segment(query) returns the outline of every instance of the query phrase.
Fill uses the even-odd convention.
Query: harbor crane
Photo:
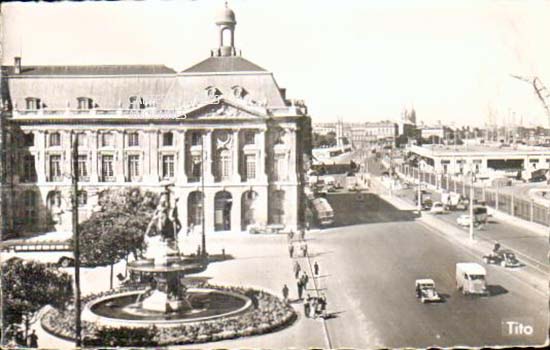
[[[525,77],[516,75],[511,75],[513,78],[529,83],[533,88],[538,98],[541,102],[546,112],[548,119],[549,125],[550,127],[550,93],[541,80],[541,79],[535,76],[530,78]]]

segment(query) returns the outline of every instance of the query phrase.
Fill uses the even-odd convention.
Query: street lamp
[[[470,199],[469,208],[470,216],[469,235],[470,241],[474,241],[474,218],[473,203],[474,191],[473,187],[475,175],[476,174],[470,171],[469,173],[470,183],[470,193],[469,195]]]

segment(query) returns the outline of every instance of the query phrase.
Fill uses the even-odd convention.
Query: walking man
[[[288,250],[289,250],[289,254],[290,258],[293,258],[294,249],[294,245],[291,243],[289,243]]]
[[[314,272],[315,276],[318,276],[319,274],[319,266],[317,262],[317,260],[314,264],[313,269],[314,267]]]
[[[299,276],[299,274],[301,270],[301,268],[298,262],[296,261],[295,260],[294,266],[294,270],[295,278],[297,279]]]
[[[297,284],[298,298],[300,300],[302,300],[303,288],[302,282],[301,280],[297,280]]]
[[[28,336],[27,342],[27,346],[31,348],[38,348],[38,337],[36,334],[35,330],[33,329],[32,333]]]
[[[285,302],[288,301],[288,297],[289,291],[288,286],[285,284],[283,287],[282,292],[284,299]]]
[[[307,289],[307,285],[309,280],[309,278],[306,272],[304,272],[301,278],[303,287],[305,288],[303,289]]]
[[[308,294],[304,303],[304,313],[305,317],[309,318],[310,314],[310,304],[311,298],[309,294]]]

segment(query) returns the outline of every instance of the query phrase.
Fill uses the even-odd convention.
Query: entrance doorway
[[[231,215],[232,201],[232,197],[230,193],[226,191],[223,191],[216,193],[214,203],[214,231],[227,231],[231,230]]]

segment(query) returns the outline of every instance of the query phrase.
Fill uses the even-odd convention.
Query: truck
[[[443,192],[441,195],[441,202],[450,210],[455,210],[458,208],[463,208],[465,207],[461,205],[463,201],[463,197],[458,193],[452,192]]]
[[[328,226],[334,223],[334,212],[332,208],[326,199],[326,198],[319,197],[312,200],[311,203],[313,211],[314,217],[318,224],[322,227]]]
[[[456,288],[461,291],[463,295],[488,295],[488,292],[486,284],[486,271],[484,267],[479,264],[475,263],[467,262],[469,263],[456,263]]]

